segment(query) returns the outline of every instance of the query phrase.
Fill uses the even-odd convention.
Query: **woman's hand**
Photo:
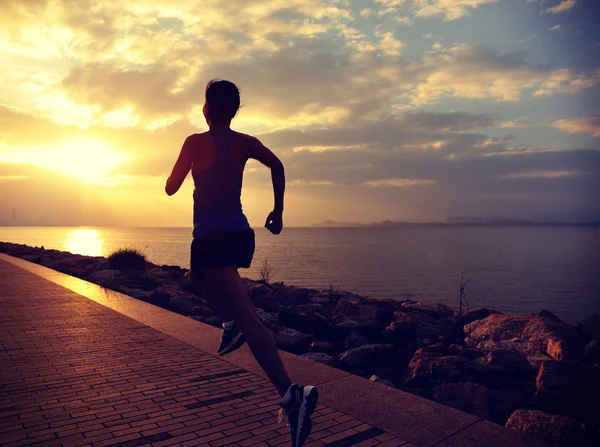
[[[268,216],[266,221],[265,226],[271,233],[277,235],[282,231],[283,226],[282,211],[278,211],[274,210]]]

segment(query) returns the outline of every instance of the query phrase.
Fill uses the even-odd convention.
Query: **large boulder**
[[[207,306],[206,302],[199,298],[195,296],[189,295],[177,295],[171,297],[168,303],[168,309],[174,312],[184,315],[188,316],[192,315],[193,311],[196,307],[201,306],[205,307]]]
[[[120,286],[119,288],[120,292],[124,294],[135,298],[144,301],[148,301],[150,296],[151,292],[136,288],[133,288],[124,286]]]
[[[296,330],[275,324],[270,329],[272,332],[278,347],[286,351],[298,354],[305,352],[312,340],[312,336],[304,334]]]
[[[123,276],[120,271],[115,269],[104,269],[102,270],[98,270],[91,273],[86,277],[86,281],[97,283],[101,283],[108,280],[113,280],[118,279]]]
[[[600,366],[590,367],[578,362],[570,361],[546,361],[541,364],[536,380],[536,392],[534,398],[534,403],[536,408],[550,413],[561,414],[574,417],[595,427],[600,429],[600,406],[599,402],[600,390]]]
[[[383,340],[390,343],[402,344],[409,341],[417,336],[417,328],[421,322],[419,317],[413,313],[402,311],[396,311],[394,314],[394,320],[390,325],[386,327],[382,334]]]
[[[478,308],[476,309],[472,309],[460,315],[458,319],[462,325],[469,324],[475,321],[485,319],[490,315],[499,312],[485,308]]]
[[[399,355],[399,352],[395,346],[387,344],[369,344],[345,352],[340,356],[340,360],[343,365],[350,368],[375,368],[385,361],[393,361],[395,357]]]
[[[331,356],[327,354],[319,352],[309,352],[311,353],[302,354],[301,357],[333,367],[339,367],[338,362]]]
[[[455,382],[465,382],[476,383],[484,385],[494,385],[500,380],[502,371],[495,367],[480,364],[474,361],[464,357],[451,355],[450,356],[435,352],[426,352],[419,348],[415,353],[411,360],[405,373],[404,384],[409,387],[418,387],[431,386],[443,383]]]
[[[323,353],[327,354],[331,356],[337,356],[338,353],[343,350],[343,346],[337,342],[317,341],[313,341],[309,347],[310,352],[319,353]]]
[[[401,310],[412,312],[420,312],[428,315],[434,319],[434,320],[438,320],[454,316],[454,311],[449,307],[445,305],[440,303],[430,302],[423,302],[405,301],[401,303]]]
[[[600,340],[590,340],[585,348],[585,358],[588,362],[592,364],[596,364],[600,363]]]
[[[345,337],[355,331],[368,336],[378,336],[385,327],[385,323],[379,320],[363,320],[357,321],[353,319],[348,319],[340,323],[334,325],[336,337]]]
[[[506,423],[506,427],[523,432],[557,446],[572,447],[576,446],[579,447],[592,446],[592,440],[590,434],[585,425],[573,418],[532,410],[519,409],[512,414]]]
[[[522,352],[514,350],[498,349],[494,349],[488,353],[485,357],[482,357],[477,360],[480,364],[486,364],[492,366],[500,367],[510,374],[518,375],[523,374],[527,374],[533,371],[533,369],[526,356]]]
[[[337,324],[349,320],[360,322],[367,321],[381,321],[384,328],[391,319],[392,319],[394,308],[377,305],[369,305],[347,301],[340,300],[338,301],[333,313],[333,322]]]
[[[372,375],[369,380],[371,382],[379,383],[387,386],[394,387],[395,387],[394,383],[388,380],[382,378],[376,375]]]
[[[271,328],[272,326],[276,324],[277,319],[277,315],[273,313],[267,312],[263,309],[259,308],[256,308],[256,311],[261,321],[267,328]]]
[[[486,419],[490,419],[492,404],[492,395],[490,390],[483,385],[465,382],[458,382],[456,383],[443,383],[433,388],[433,399],[440,403],[477,416]]]
[[[595,314],[594,315],[587,317],[579,323],[579,327],[584,334],[590,339],[600,340],[600,316]]]
[[[452,344],[446,348],[446,355],[457,355],[468,358],[468,359],[475,360],[485,355],[480,351],[476,349],[469,348],[465,346],[457,344]]]
[[[300,331],[301,332],[314,335],[321,340],[327,340],[332,338],[334,334],[334,328],[328,320],[318,313],[312,314],[301,314],[285,311],[280,311],[277,316],[277,324]]]
[[[298,306],[297,307],[297,311],[300,313],[307,314],[311,314],[318,313],[323,314],[325,313],[325,309],[323,305],[321,304],[312,303],[308,303],[306,304],[302,304]]]
[[[344,344],[347,349],[351,349],[366,345],[371,343],[371,340],[366,336],[357,331],[353,331],[344,339]]]
[[[162,287],[158,287],[149,294],[148,301],[149,303],[162,307],[167,307],[170,299],[173,295],[172,291],[166,288]]]
[[[514,388],[509,386],[494,390],[491,391],[492,399],[492,405],[490,419],[494,422],[504,425],[512,413],[516,410],[524,407],[533,395],[535,388],[531,387],[526,384],[526,385]]]
[[[498,348],[519,350],[525,354],[533,365],[537,365],[546,357],[558,360],[578,359],[583,351],[584,338],[576,328],[555,320],[535,315],[515,315],[493,314],[484,319],[473,322],[464,326],[466,344],[486,352]]]

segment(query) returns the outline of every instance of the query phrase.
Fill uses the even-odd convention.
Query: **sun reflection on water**
[[[102,254],[103,242],[98,231],[91,229],[76,229],[69,232],[64,243],[65,250],[66,250],[72,253],[91,256],[101,256]]]

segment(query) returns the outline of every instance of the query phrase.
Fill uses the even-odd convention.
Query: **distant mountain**
[[[464,218],[460,219],[452,218],[445,222],[408,222],[402,221],[398,222],[389,220],[378,222],[374,222],[366,224],[353,222],[341,222],[330,220],[315,224],[310,225],[309,227],[332,228],[350,228],[363,227],[367,228],[380,227],[399,227],[422,226],[524,226],[587,226],[591,225],[596,226],[600,225],[600,222],[595,221],[583,222],[569,222],[551,221],[547,222],[522,219],[509,219],[511,218],[497,219],[473,218],[468,219]]]
[[[309,225],[309,227],[331,228],[350,227],[362,227],[366,226],[366,225],[362,223],[350,222],[341,222],[330,220],[326,220],[326,221],[314,224]]]

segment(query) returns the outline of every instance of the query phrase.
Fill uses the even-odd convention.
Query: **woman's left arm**
[[[174,194],[178,191],[190,170],[192,166],[192,136],[188,136],[185,141],[178,158],[174,166],[171,174],[167,180],[165,188],[166,193],[170,196]]]

